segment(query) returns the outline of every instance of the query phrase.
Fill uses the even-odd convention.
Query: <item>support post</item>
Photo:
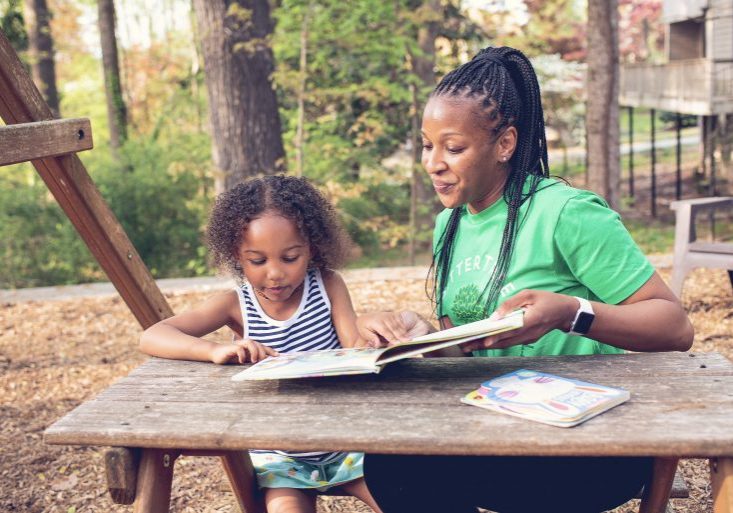
[[[679,459],[675,458],[655,458],[650,483],[645,485],[639,510],[639,513],[665,513]]]
[[[710,461],[710,466],[712,489],[714,508],[714,513],[733,513],[733,458],[712,458]]]
[[[142,449],[142,453],[137,477],[136,496],[134,507],[134,513],[168,513],[169,509],[174,465],[178,453],[172,450],[156,449]]]
[[[248,513],[265,513],[264,494],[259,491],[257,483],[257,479],[249,455],[246,451],[228,451],[221,457],[224,469],[229,479],[230,485],[239,505],[241,511]]]
[[[651,201],[651,213],[652,217],[656,217],[657,213],[656,208],[656,163],[655,130],[655,122],[656,112],[655,108],[650,110],[651,122],[650,126],[651,134],[651,149],[650,147],[651,155],[651,195],[650,193]]]
[[[140,451],[136,449],[131,449],[120,447],[115,447],[107,450],[104,455],[105,463],[105,471],[108,490],[114,503],[128,505],[133,504],[135,499],[137,483],[137,476],[140,457]]]
[[[633,119],[634,111],[633,105],[628,108],[628,120],[629,142],[628,156],[629,170],[629,193],[630,197],[634,198],[634,137],[633,139],[634,131]]]
[[[708,146],[710,166],[709,196],[713,197],[716,196],[716,173],[715,150],[716,139],[715,135],[716,127],[715,116],[707,116],[709,125],[708,132]]]
[[[681,134],[682,116],[678,111],[676,114],[676,172],[675,195],[676,200],[681,200]]]

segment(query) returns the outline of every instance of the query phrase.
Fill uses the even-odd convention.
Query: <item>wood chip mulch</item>
[[[103,448],[50,446],[43,443],[42,434],[45,428],[83,401],[91,398],[145,359],[136,348],[140,328],[119,298],[105,297],[68,300],[0,304],[0,512],[44,512],[63,513],[130,512],[132,507],[113,504],[105,488]],[[696,329],[694,351],[718,351],[733,360],[733,295],[725,271],[698,270],[688,278],[683,299]],[[176,463],[171,512],[237,512],[237,507],[227,487],[225,477],[216,458],[180,458]],[[429,307],[424,295],[424,283],[420,280],[378,281],[353,287],[353,298],[360,311],[380,309],[411,308],[429,316]],[[675,512],[702,513],[711,511],[711,493],[706,460],[686,460],[680,465],[692,497],[670,501]],[[353,498],[321,497],[318,504],[319,512],[370,512],[369,508]],[[208,295],[199,293],[167,296],[175,311],[181,311]],[[618,509],[616,513],[635,511],[638,505],[636,501]]]

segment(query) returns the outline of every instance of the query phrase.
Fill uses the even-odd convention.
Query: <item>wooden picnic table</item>
[[[168,512],[174,459],[181,454],[221,456],[239,503],[251,513],[261,507],[246,449],[335,450],[405,454],[579,456],[655,456],[655,477],[645,489],[640,512],[663,512],[679,458],[710,458],[715,513],[733,513],[733,364],[718,353],[647,353],[643,354],[522,358],[436,358],[412,359],[389,364],[380,374],[272,381],[231,382],[229,378],[242,367],[152,358],[95,398],[80,405],[45,431],[45,442],[52,444],[122,447],[132,457],[126,464],[127,477],[121,477],[113,462],[107,469],[110,486],[131,476],[136,513]],[[458,399],[485,380],[521,368],[529,368],[630,390],[631,400],[576,427],[567,429],[549,426],[462,404]]]

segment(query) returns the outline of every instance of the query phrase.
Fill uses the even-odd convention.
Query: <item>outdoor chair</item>
[[[706,242],[698,241],[695,222],[698,214],[703,212],[710,213],[711,231],[714,237],[714,211],[719,210],[733,211],[733,197],[710,197],[676,201],[671,203],[670,208],[676,212],[673,270],[671,280],[671,288],[679,298],[682,292],[685,277],[692,269],[701,267],[726,269],[733,287],[733,242],[724,242],[712,240]]]

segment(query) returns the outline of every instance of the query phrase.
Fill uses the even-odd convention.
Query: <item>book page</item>
[[[339,349],[289,353],[267,358],[234,375],[231,379],[235,381],[267,379],[282,379],[304,377],[316,377],[334,375],[368,373],[378,372],[380,368],[375,363],[377,359],[388,348],[341,348]]]
[[[477,335],[472,335],[460,338],[451,339],[440,342],[416,342],[415,340],[390,347],[378,358],[377,365],[383,365],[395,361],[450,347],[474,340],[478,337],[493,335],[521,327],[521,324],[517,326],[509,326],[486,333]]]
[[[386,352],[379,357],[377,364],[381,365],[402,359],[449,347],[480,338],[512,330],[523,326],[523,311],[518,310],[502,318],[494,320],[486,319],[436,332],[424,336],[416,337],[409,341],[388,347]]]
[[[418,337],[414,338],[405,344],[428,342],[436,342],[446,340],[470,337],[467,340],[481,337],[519,327],[523,325],[523,310],[517,310],[501,318],[497,319],[485,319],[439,331]]]

